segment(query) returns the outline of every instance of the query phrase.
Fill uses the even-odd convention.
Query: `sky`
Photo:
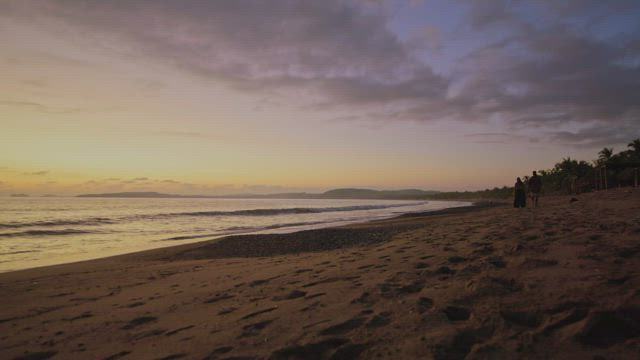
[[[190,0],[0,0],[0,193],[67,194],[124,191],[156,191],[186,194],[266,193],[300,191],[322,191],[339,187],[399,189],[473,190],[513,184],[515,177],[550,167],[564,157],[592,160],[604,145],[622,151],[630,140],[640,137],[640,2],[633,0],[604,1],[594,0],[434,0],[212,1]]]

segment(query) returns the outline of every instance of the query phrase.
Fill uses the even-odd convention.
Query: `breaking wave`
[[[0,223],[0,228],[12,228],[35,227],[62,226],[77,225],[97,225],[112,224],[116,222],[113,219],[97,217],[98,218],[92,218],[77,220],[64,220],[42,221],[31,222],[17,223],[12,223],[4,224]]]
[[[311,222],[297,222],[277,224],[259,227],[230,227],[221,232],[212,233],[206,234],[192,235],[178,236],[165,239],[165,241],[178,240],[185,240],[202,238],[211,237],[216,237],[237,234],[248,233],[266,230],[272,230],[281,228],[301,226],[305,226],[323,224],[333,222],[331,221],[313,221]]]
[[[258,209],[227,211],[212,211],[190,212],[165,214],[171,216],[268,216],[290,214],[308,214],[330,212],[338,212],[361,211],[383,209],[399,207],[414,206],[426,204],[426,202],[422,203],[408,203],[400,204],[378,205],[366,205],[358,206],[336,207],[314,208],[289,208],[267,209]]]
[[[72,226],[95,226],[124,223],[133,221],[176,218],[181,217],[226,217],[235,216],[262,217],[282,215],[311,214],[334,212],[345,212],[374,210],[422,205],[427,202],[418,203],[410,203],[379,205],[368,205],[313,208],[308,207],[286,208],[272,208],[225,211],[205,211],[149,214],[109,218],[105,217],[94,217],[82,219],[67,219],[14,223],[0,223],[0,229],[17,229],[29,227],[42,228],[53,228],[55,229],[41,229],[27,230],[20,232],[0,233],[0,237],[35,236],[80,234],[92,233],[91,231],[72,229],[59,230],[54,228]],[[253,229],[237,229],[238,230],[249,230],[253,231],[274,229],[284,227],[303,225],[307,225],[311,223],[288,223],[282,224],[278,223],[270,226]],[[180,236],[178,239],[168,239],[171,240],[181,240]],[[228,229],[234,231],[236,229]]]
[[[74,229],[67,229],[63,230],[30,230],[21,232],[5,233],[0,234],[0,237],[17,237],[38,236],[47,236],[85,234],[92,233],[91,231],[80,230]]]

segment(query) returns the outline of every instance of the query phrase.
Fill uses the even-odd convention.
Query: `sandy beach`
[[[640,351],[640,190],[622,189],[567,197],[542,197],[540,209],[514,209],[509,206],[462,208],[336,228],[277,235],[246,235],[84,262],[0,274],[0,359],[329,359],[379,358],[490,359],[539,358],[578,359],[634,359]]]

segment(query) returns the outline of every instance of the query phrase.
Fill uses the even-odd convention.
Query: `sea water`
[[[143,250],[212,239],[234,234],[288,232],[325,227],[392,217],[403,213],[420,212],[467,205],[463,202],[431,201],[276,199],[148,198],[126,198],[23,197],[19,198],[0,198],[0,272],[92,259]]]

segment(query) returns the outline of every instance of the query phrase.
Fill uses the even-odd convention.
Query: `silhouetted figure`
[[[532,176],[529,180],[528,185],[528,190],[531,198],[532,206],[534,208],[538,206],[538,199],[541,191],[542,185],[541,178],[537,175],[536,171],[533,171]]]
[[[526,206],[526,198],[525,185],[519,177],[518,177],[516,182],[514,186],[514,207],[517,208],[525,208]]]

